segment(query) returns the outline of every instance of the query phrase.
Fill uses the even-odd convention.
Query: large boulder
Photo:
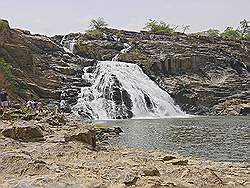
[[[127,172],[125,175],[123,182],[126,186],[132,186],[136,185],[136,183],[139,178],[135,173],[131,172]]]
[[[88,128],[82,129],[84,128],[78,128],[80,129],[75,129],[68,132],[64,137],[66,142],[71,141],[76,141],[89,145],[93,148],[97,147],[96,146],[96,133],[95,129]]]
[[[1,134],[6,137],[11,138],[15,140],[23,141],[27,142],[40,141],[44,140],[44,137],[42,132],[40,128],[30,123],[25,122],[23,121],[19,121],[1,130]]]

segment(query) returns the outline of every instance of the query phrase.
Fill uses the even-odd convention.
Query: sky
[[[110,26],[114,28],[140,31],[149,19],[161,20],[173,25],[190,25],[190,32],[204,31],[210,28],[215,28],[223,31],[227,26],[237,27],[242,19],[246,19],[250,20],[250,0],[0,0],[0,18],[7,19],[12,27],[30,30],[33,33],[45,34],[51,36],[57,34],[66,34],[72,32],[82,32],[88,29],[89,23],[92,18],[103,17]]]

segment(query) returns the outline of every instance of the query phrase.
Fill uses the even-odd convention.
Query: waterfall
[[[125,54],[126,53],[132,48],[129,44],[125,43],[123,44],[125,48],[120,51],[121,52],[115,55],[117,56],[113,57],[112,61],[118,61],[120,54]]]
[[[67,53],[71,53],[73,54],[75,43],[76,45],[76,40],[74,39],[69,40],[67,39],[67,35],[64,35],[60,43],[63,47],[64,51]]]
[[[168,93],[164,91],[144,73],[138,65],[129,63],[114,61],[99,61],[95,67],[85,67],[85,73],[83,76],[83,81],[90,83],[91,86],[83,87],[79,96],[78,103],[73,107],[73,111],[85,118],[102,119],[114,119],[155,117],[174,116],[182,116],[186,114],[181,111],[179,107],[175,105],[173,100]]]
[[[69,49],[71,52],[72,53],[73,53],[75,44],[76,44],[76,40],[74,38],[73,40],[69,42]]]

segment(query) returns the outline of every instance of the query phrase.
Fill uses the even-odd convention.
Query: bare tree
[[[189,31],[191,26],[189,25],[188,25],[183,25],[182,27],[183,31],[183,35],[188,29]]]

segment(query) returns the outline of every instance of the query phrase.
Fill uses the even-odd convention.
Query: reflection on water
[[[250,117],[194,117],[196,118],[168,119],[156,119],[132,120],[110,121],[108,123],[114,126],[119,126],[124,130],[124,134],[112,140],[111,143],[115,145],[123,145],[131,147],[137,147],[149,149],[164,149],[177,152],[182,154],[208,158],[209,159],[220,161],[239,161],[250,162]]]

